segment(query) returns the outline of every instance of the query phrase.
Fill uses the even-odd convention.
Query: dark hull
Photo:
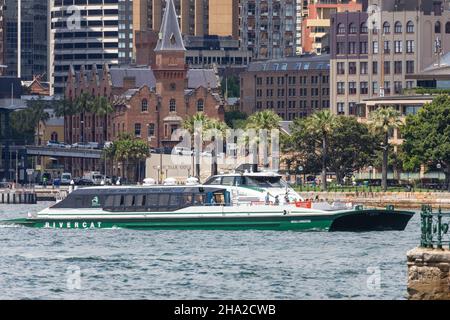
[[[346,215],[338,218],[334,220],[330,228],[330,231],[335,232],[357,232],[380,231],[403,231],[414,214],[413,212],[403,211],[379,210],[366,210],[362,211],[356,212],[354,214]]]

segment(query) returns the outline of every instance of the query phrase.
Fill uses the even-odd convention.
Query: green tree
[[[244,123],[248,116],[246,113],[236,110],[234,111],[229,111],[225,112],[225,122],[229,127],[237,129],[238,128],[242,128],[242,126],[240,126],[244,120]]]
[[[355,172],[371,164],[375,157],[375,152],[379,143],[379,137],[371,133],[367,125],[360,123],[353,117],[342,116],[336,119],[336,125],[333,129],[329,138],[329,152],[332,152],[333,156],[328,158],[329,168],[336,173],[337,182],[341,184],[346,174]]]
[[[432,103],[427,104],[423,106],[416,115],[411,115],[407,117],[406,124],[403,130],[404,146],[403,146],[406,156],[406,162],[410,165],[416,165],[420,162],[424,164],[440,163],[445,173],[447,187],[450,192],[450,97],[447,95],[442,95],[435,98]]]
[[[396,110],[391,107],[386,108],[380,107],[369,114],[369,122],[372,129],[375,134],[380,134],[384,137],[381,142],[380,147],[382,151],[382,187],[383,191],[387,191],[388,162],[389,158],[389,151],[390,147],[389,140],[390,133],[394,130],[400,128],[402,124],[400,117],[401,116],[400,112]]]
[[[140,139],[138,139],[129,134],[123,134],[109,147],[104,151],[104,156],[112,156],[117,161],[122,163],[123,173],[122,173],[124,178],[127,179],[130,164],[133,164],[135,168],[137,163],[146,159],[150,154],[148,146],[146,142]],[[136,174],[134,173],[132,178],[136,181]]]
[[[91,112],[94,108],[94,97],[91,95],[87,93],[83,93],[77,97],[74,102],[75,108],[75,109],[79,114],[80,112],[81,132],[81,142],[86,142],[85,134],[86,120],[86,114]]]
[[[229,76],[231,77],[224,77],[221,82],[222,95],[225,97],[240,97],[240,81],[238,77],[234,76]]]
[[[68,99],[60,99],[62,100],[57,100],[53,105],[53,110],[55,114],[56,117],[63,117],[64,119],[65,132],[68,132],[68,136],[65,136],[66,141],[71,141],[72,133],[72,116],[76,114],[77,112],[76,106],[74,102]]]
[[[322,148],[321,146],[322,162],[322,189],[324,192],[327,188],[327,173],[328,151],[328,145],[330,136],[337,124],[337,119],[335,115],[328,111],[319,111],[310,116],[307,120],[306,126],[308,130],[315,134],[321,140]]]

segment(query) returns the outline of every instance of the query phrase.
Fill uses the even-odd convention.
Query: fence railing
[[[333,193],[353,192],[354,193],[362,193],[383,192],[382,186],[328,186],[326,192]],[[447,188],[413,188],[402,186],[404,187],[388,187],[388,192],[423,193],[444,193],[448,192]],[[321,192],[321,186],[305,185],[290,185],[298,192]]]
[[[439,208],[437,213],[433,213],[432,207],[429,205],[423,205],[421,213],[421,247],[428,248],[444,249],[444,246],[450,250],[450,235],[449,231],[450,217],[450,213],[443,213],[441,208]]]

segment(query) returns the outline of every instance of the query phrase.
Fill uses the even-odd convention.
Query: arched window
[[[148,110],[148,103],[147,99],[143,99],[141,103],[141,112],[147,112]]]
[[[351,34],[355,34],[357,33],[357,29],[355,24],[353,23],[352,22],[349,26],[349,33]]]
[[[436,34],[440,34],[441,32],[441,24],[438,20],[435,25],[435,32]]]
[[[400,21],[397,21],[395,24],[395,33],[402,33],[402,25]]]
[[[51,141],[56,142],[58,141],[58,136],[57,132],[52,132],[51,135]]]
[[[204,110],[204,103],[203,99],[199,99],[197,102],[197,111],[199,112],[203,112]]]
[[[344,34],[346,33],[346,29],[344,24],[340,23],[339,25],[338,23],[337,30],[337,34]]]
[[[364,21],[361,25],[360,29],[360,33],[362,34],[366,34],[368,33],[368,29],[366,21],[365,23]]]
[[[176,101],[175,99],[171,99],[169,105],[169,111],[172,112],[176,112]]]
[[[390,32],[390,24],[387,22],[386,21],[383,25],[383,30],[384,34],[389,34]]]
[[[450,34],[450,22],[447,22],[446,25],[445,29],[447,30],[445,30],[446,34]]]
[[[414,23],[412,21],[408,21],[407,26],[407,33],[414,33]]]

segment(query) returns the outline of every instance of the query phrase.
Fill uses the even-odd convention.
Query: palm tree
[[[270,131],[275,129],[279,129],[282,118],[269,109],[264,111],[255,113],[247,119],[246,129],[253,129],[257,131],[264,130]],[[252,162],[253,162],[253,170],[255,173],[258,169],[259,158],[257,150],[254,149]],[[249,141],[249,144],[257,147],[259,143],[259,137],[255,137],[254,141]],[[263,160],[265,167],[268,163],[267,158]],[[267,153],[265,151],[264,156],[266,157]]]
[[[369,114],[369,121],[370,125],[374,132],[379,133],[383,135],[383,141],[381,146],[383,154],[382,165],[382,187],[383,191],[387,192],[387,179],[389,148],[389,135],[392,130],[396,129],[402,126],[402,123],[400,119],[401,113],[391,107],[386,108],[380,107]]]
[[[221,136],[222,142],[226,134],[226,130],[229,129],[229,128],[225,122],[217,120],[218,119],[211,119],[207,125],[207,129],[209,130],[213,130]],[[217,137],[213,136],[211,141],[213,142],[211,170],[212,175],[217,175],[218,173],[217,158],[217,154],[218,150],[215,148],[217,147],[215,142]]]
[[[328,145],[329,137],[332,131],[337,125],[336,116],[329,111],[321,111],[315,113],[308,118],[306,126],[308,130],[318,135],[322,141],[322,173],[321,177],[322,183],[322,190],[326,192],[327,186],[327,171],[328,149]]]
[[[200,179],[200,152],[199,148],[195,148],[195,140],[194,142],[196,125],[201,125],[201,131],[204,132],[208,127],[211,120],[203,112],[199,112],[183,121],[182,127],[190,133],[191,137],[191,145],[194,146],[195,152],[195,162],[196,170],[195,168],[197,178]]]
[[[94,102],[95,108],[95,112],[98,116],[103,117],[103,140],[105,143],[108,139],[108,134],[107,136],[108,130],[108,114],[112,113],[114,110],[113,106],[111,104],[107,98],[103,96],[99,96],[95,98]],[[105,156],[104,163],[104,174],[106,178],[107,172],[107,159]]]
[[[53,109],[56,117],[63,117],[64,119],[64,125],[67,126],[68,130],[67,131],[65,127],[65,132],[67,132],[67,137],[65,134],[65,139],[67,143],[72,143],[72,116],[76,114],[77,113],[76,106],[73,101],[72,101],[68,99],[63,99],[58,101],[53,105]]]
[[[92,112],[91,111],[93,107],[93,100],[92,96],[86,93],[83,93],[77,97],[74,103],[75,103],[75,108],[80,115],[81,129],[81,142],[85,142],[85,127],[86,123],[85,118],[86,113]]]

